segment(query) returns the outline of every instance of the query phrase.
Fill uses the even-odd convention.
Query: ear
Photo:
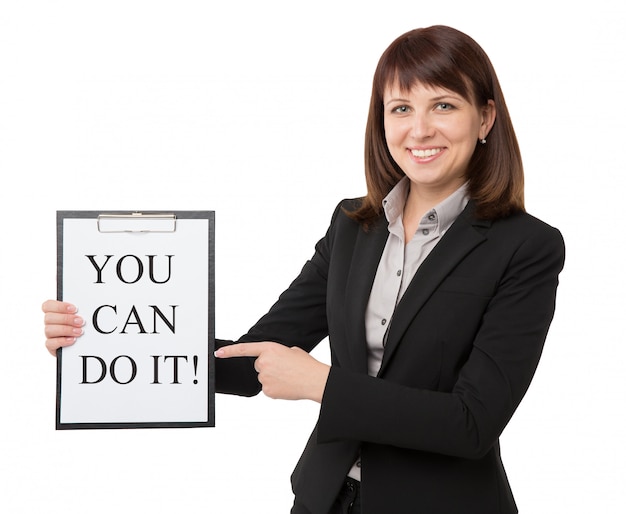
[[[480,130],[479,139],[486,139],[493,126],[495,122],[496,116],[496,109],[495,102],[490,99],[485,106],[482,107],[481,112],[482,116]]]

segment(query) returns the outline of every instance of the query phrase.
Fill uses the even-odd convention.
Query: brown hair
[[[417,82],[430,86],[443,87],[459,94],[476,106],[485,106],[490,99],[495,102],[496,118],[485,145],[478,143],[467,168],[468,192],[475,205],[475,213],[479,218],[494,219],[524,210],[524,184],[521,154],[503,95],[494,69],[487,55],[475,41],[464,33],[446,26],[433,26],[410,31],[397,38],[381,56],[374,77],[365,140],[365,169],[367,193],[356,210],[348,215],[366,227],[382,213],[382,200],[404,175],[391,156],[386,143],[383,114],[383,96],[386,89],[396,82],[400,88],[408,90]]]

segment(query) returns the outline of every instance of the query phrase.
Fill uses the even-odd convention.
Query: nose
[[[434,132],[434,128],[427,114],[418,113],[416,112],[413,118],[411,128],[411,136],[416,139],[419,140],[427,139],[433,136]]]

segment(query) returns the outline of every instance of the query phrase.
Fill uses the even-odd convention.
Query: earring
[[[484,145],[485,143],[486,145],[487,140],[486,142],[486,138],[483,138],[479,140],[480,143]]]

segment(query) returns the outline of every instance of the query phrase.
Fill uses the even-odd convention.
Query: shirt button
[[[423,229],[422,231],[423,235],[428,235],[429,233],[429,229]]]
[[[361,462],[359,459],[356,463],[356,465],[359,469],[361,466]]]
[[[434,214],[430,214],[428,217],[428,218],[430,221],[434,221],[436,219],[436,215]]]
[[[383,318],[381,321],[381,325],[385,326],[384,325],[386,324],[387,320]]]
[[[397,276],[401,276],[402,272],[402,270],[398,270],[397,272]]]

